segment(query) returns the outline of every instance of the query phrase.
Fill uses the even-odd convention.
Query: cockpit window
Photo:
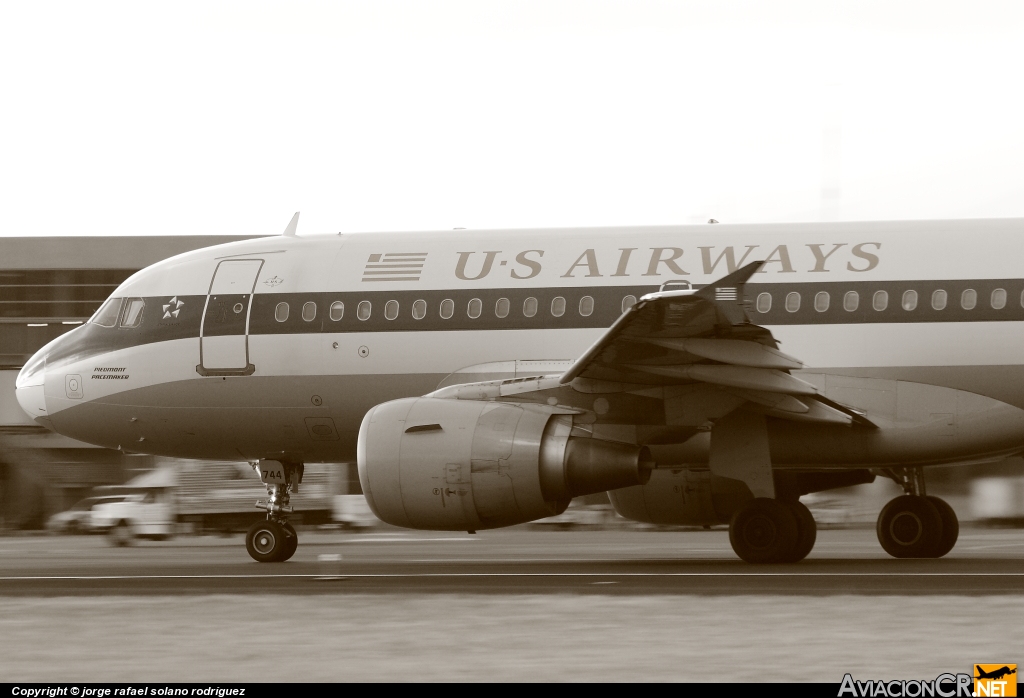
[[[90,322],[103,327],[114,327],[117,323],[121,308],[124,298],[109,298],[92,317]]]
[[[130,298],[127,301],[120,325],[123,328],[133,328],[137,327],[141,324],[145,302],[140,298]]]

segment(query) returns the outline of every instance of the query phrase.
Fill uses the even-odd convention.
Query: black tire
[[[275,521],[267,519],[256,522],[248,530],[246,537],[246,549],[250,556],[258,562],[274,562],[279,561],[284,552],[287,539],[287,535],[283,527]]]
[[[283,526],[287,536],[282,557],[280,559],[281,562],[287,561],[293,556],[297,549],[298,539],[297,533],[294,528],[290,523],[284,523]]]
[[[797,540],[791,552],[783,561],[791,563],[798,562],[806,557],[814,547],[816,540],[816,523],[809,509],[797,499],[783,502],[790,508],[796,519],[797,525]]]
[[[959,523],[956,514],[952,508],[945,500],[932,496],[925,497],[936,507],[942,521],[942,534],[938,544],[930,557],[941,558],[950,552],[956,544],[959,532]]]
[[[108,542],[116,547],[127,547],[132,544],[134,537],[130,526],[127,521],[120,521],[108,531]]]
[[[784,562],[791,554],[798,537],[798,529],[796,517],[789,507],[774,499],[762,498],[755,498],[733,516],[729,529],[730,541],[735,552],[744,561],[755,564]]]
[[[896,558],[922,558],[931,557],[933,552],[938,549],[943,535],[942,519],[936,505],[924,496],[903,495],[892,500],[882,508],[877,521],[876,531],[880,544],[887,553]]]

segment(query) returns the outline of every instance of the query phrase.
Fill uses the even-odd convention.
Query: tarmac
[[[474,534],[375,529],[364,532],[301,530],[296,556],[286,563],[256,563],[246,554],[243,537],[181,536],[165,542],[141,541],[125,549],[111,546],[103,536],[17,536],[0,538],[0,596],[19,597],[241,594],[478,594],[766,595],[818,596],[841,595],[1018,595],[1024,588],[1024,530],[963,528],[956,548],[945,558],[934,560],[895,560],[882,551],[872,529],[821,530],[810,557],[794,565],[750,565],[738,560],[730,548],[727,530],[544,530],[538,527],[518,527]]]

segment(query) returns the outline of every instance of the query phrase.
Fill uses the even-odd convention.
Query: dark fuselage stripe
[[[248,295],[221,299],[221,332],[214,317],[207,317],[206,334],[243,334],[247,320],[249,335],[332,333],[609,328],[622,313],[626,297],[638,298],[660,287],[648,286],[557,287],[520,289],[390,290],[301,293],[256,293],[250,310]],[[753,323],[770,326],[1001,321],[1024,322],[1024,279],[987,279],[870,282],[758,283],[745,287],[749,315]],[[141,325],[131,330],[85,325],[66,335],[71,340],[54,347],[48,360],[51,364],[150,343],[199,337],[207,296],[176,296],[184,304],[165,309],[170,297],[148,297]],[[940,310],[932,306],[936,291],[945,291],[945,306]],[[885,308],[877,309],[879,291],[885,294]],[[914,308],[909,308],[908,290],[916,294]],[[360,303],[370,316],[361,320]],[[799,304],[790,298],[791,294],[799,294]],[[856,308],[852,302],[849,293],[856,294]]]

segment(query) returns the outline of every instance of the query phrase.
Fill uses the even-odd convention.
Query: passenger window
[[[440,307],[440,316],[444,319],[448,319],[452,318],[454,311],[454,301],[450,299],[446,299],[441,302]]]
[[[816,293],[814,301],[814,307],[817,312],[824,312],[828,310],[830,302],[830,297],[829,293],[823,291]]]
[[[914,290],[906,290],[902,297],[902,306],[905,311],[912,311],[916,309],[918,300],[918,293]]]
[[[523,313],[525,317],[533,317],[537,314],[538,308],[538,302],[536,298],[532,297],[528,297],[524,302]]]
[[[623,298],[621,307],[622,309],[622,313],[624,313],[635,305],[637,301],[636,297],[632,295],[627,295]]]
[[[316,316],[316,303],[311,301],[305,303],[303,306],[301,315],[303,320],[310,323]]]
[[[508,316],[510,309],[510,301],[506,298],[501,298],[496,302],[495,309],[495,313],[498,318],[504,318]]]
[[[123,328],[133,328],[138,327],[141,323],[144,307],[144,300],[140,298],[131,298],[127,300],[126,305],[120,326]]]
[[[586,317],[590,316],[593,312],[594,308],[594,299],[588,295],[581,298],[579,305],[579,312],[581,316]]]
[[[370,301],[365,300],[358,303],[357,308],[357,318],[361,321],[368,320],[371,316],[372,310],[372,306]]]
[[[386,303],[384,313],[387,320],[394,320],[397,318],[400,309],[398,301],[394,300],[390,300]]]
[[[564,314],[566,306],[566,300],[562,297],[556,297],[552,299],[551,306],[551,314],[555,317],[560,317]]]
[[[790,292],[787,296],[785,302],[785,310],[791,313],[796,312],[799,310],[801,302],[801,295],[797,292]]]
[[[1005,289],[999,288],[993,290],[991,294],[990,303],[992,308],[998,310],[1005,307],[1007,300],[1007,294]]]
[[[977,303],[977,292],[973,289],[966,289],[962,292],[961,299],[961,305],[963,309],[968,310],[974,309]]]
[[[947,304],[947,291],[940,289],[933,291],[931,301],[931,305],[934,310],[943,310]]]
[[[770,311],[772,303],[772,297],[770,293],[764,292],[758,295],[756,301],[756,310],[760,313],[767,313]]]
[[[289,314],[289,304],[286,302],[279,302],[276,307],[274,316],[277,322],[283,322],[287,321]]]
[[[427,305],[425,300],[420,299],[415,301],[412,306],[412,315],[415,320],[420,320],[425,317],[427,309]]]
[[[473,319],[479,318],[482,312],[482,300],[475,298],[469,301],[467,308],[467,313],[470,318]]]
[[[855,291],[849,291],[844,295],[843,306],[845,311],[852,312],[857,310],[859,306],[859,294]]]
[[[90,322],[99,326],[111,328],[115,326],[119,317],[122,304],[124,298],[109,298],[94,315]]]
[[[334,301],[330,307],[330,319],[336,322],[341,320],[344,315],[344,303],[340,301]]]
[[[874,293],[872,303],[874,310],[879,311],[883,311],[887,308],[888,300],[888,296],[887,292],[883,290],[879,290]]]

